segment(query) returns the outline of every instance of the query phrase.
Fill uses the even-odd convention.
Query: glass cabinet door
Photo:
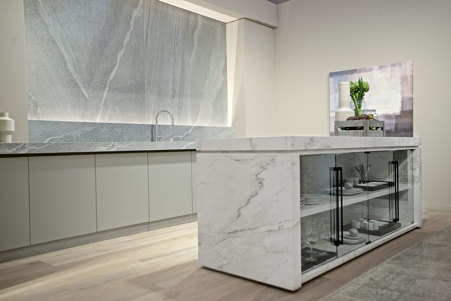
[[[367,184],[369,196],[369,226],[368,231],[371,241],[376,240],[397,230],[413,223],[413,198],[412,175],[412,150],[400,150],[398,151],[390,151],[372,152],[368,154],[368,158],[369,180]]]
[[[354,183],[359,185],[361,181],[358,175],[357,168],[361,168],[364,172],[367,167],[367,153],[357,153],[310,155],[304,155],[300,157],[301,191],[301,242],[302,270],[305,271],[318,266],[333,259],[344,255],[366,244],[369,240],[368,233],[359,232],[355,221],[363,225],[368,222],[368,203],[367,192],[362,188],[354,187]]]
[[[340,244],[338,248],[338,256],[342,256],[363,246],[369,242],[369,234],[361,230],[365,228],[368,220],[368,195],[365,189],[366,185],[366,178],[368,175],[368,161],[367,153],[361,152],[356,153],[336,154],[336,167],[342,170],[343,178],[338,186],[341,187],[340,196],[343,204],[339,210],[343,210],[341,215],[342,231]]]
[[[337,258],[337,247],[333,240],[336,232],[334,228],[336,212],[336,202],[334,197],[330,195],[330,169],[335,167],[335,154],[327,154],[325,155],[306,155],[300,156],[300,190],[301,194],[300,198],[301,214],[301,253],[302,271],[304,272],[317,267],[336,258]]]
[[[407,150],[393,151],[361,152],[337,154],[300,155],[300,176],[301,236],[301,249],[302,271],[307,271],[336,258],[340,257],[384,236],[413,223],[413,184],[412,150]]]

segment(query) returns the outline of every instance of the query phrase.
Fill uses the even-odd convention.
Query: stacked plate
[[[300,208],[305,207],[306,200],[304,196],[301,196],[300,207],[302,207]]]
[[[348,189],[342,188],[343,195],[346,196],[359,194],[364,191],[363,190],[362,188],[354,188]],[[329,193],[332,192],[332,194],[335,194],[336,190],[334,189],[327,188],[326,191],[327,192]]]
[[[348,244],[359,244],[366,241],[367,238],[368,237],[363,234],[358,232],[356,236],[351,236],[349,231],[344,231],[343,234],[343,243]]]
[[[321,203],[324,200],[328,199],[329,197],[325,195],[319,194],[303,194],[301,197],[301,205],[302,203],[302,198],[306,199],[305,200],[305,205],[317,205]]]

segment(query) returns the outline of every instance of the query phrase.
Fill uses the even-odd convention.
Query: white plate
[[[365,238],[365,234],[361,233],[357,233],[359,234],[356,236],[350,236],[348,231],[344,231],[343,233],[343,237],[344,239],[355,240],[360,240]]]
[[[342,191],[344,196],[360,194],[362,191],[363,193],[363,189],[359,188],[344,189],[343,187]],[[329,193],[331,192],[331,189],[329,188],[325,190]],[[335,194],[336,189],[332,189],[332,193]]]
[[[366,237],[364,235],[362,238],[357,240],[358,239],[348,239],[344,237],[343,239],[343,243],[346,244],[358,244],[362,243],[366,241]]]
[[[322,194],[302,194],[301,197],[302,198],[308,199],[313,198],[321,198],[326,196]]]
[[[307,200],[305,204],[306,205],[316,205],[321,204],[321,200]]]
[[[319,194],[305,194],[303,195],[305,198],[305,204],[308,205],[315,205],[320,204],[322,200],[328,199],[328,196],[323,195]]]

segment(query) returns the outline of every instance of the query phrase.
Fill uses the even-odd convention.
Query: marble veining
[[[88,122],[47,121],[40,120],[29,120],[29,142],[40,142],[44,143],[51,142],[62,142],[66,143],[73,142],[149,142],[155,140],[154,133],[155,125],[151,124],[106,123]],[[228,127],[196,126],[181,126],[159,125],[159,136],[158,141],[195,141],[202,138],[229,138],[233,136],[234,132],[232,128]]]
[[[24,155],[31,154],[35,155],[58,154],[95,153],[114,152],[129,152],[142,151],[142,152],[153,151],[196,150],[196,142],[192,141],[181,141],[179,142],[106,142],[88,143],[90,142],[82,143],[0,143],[0,155]]]
[[[197,159],[198,179],[199,262],[205,266],[288,289],[295,289],[300,282],[300,248],[300,211],[299,204],[291,201],[299,194],[299,188],[296,184],[299,180],[297,156],[280,156],[276,154],[238,154],[226,153],[222,154],[200,153]]]
[[[156,113],[163,108],[174,113],[176,125],[226,126],[227,119],[225,24],[169,5],[156,0],[129,0],[125,1],[105,0],[24,0],[26,41],[28,116],[29,120],[79,121],[109,123],[154,123]]]
[[[198,141],[196,153],[197,161],[197,191],[199,242],[199,263],[206,267],[290,290],[298,289],[305,282],[371,249],[421,225],[421,203],[420,138],[394,137],[373,138],[339,137],[267,137],[258,138],[205,139]],[[300,202],[301,189],[307,189],[301,186],[301,177],[310,175],[301,174],[302,155],[315,154],[327,154],[370,151],[395,150],[406,150],[413,149],[413,158],[406,164],[413,164],[414,220],[412,224],[307,272],[301,272],[301,234],[302,226]],[[330,166],[319,162],[329,159],[328,155],[319,157],[311,164],[310,173],[315,172],[315,168]]]
[[[331,150],[335,151],[339,150],[356,149],[380,149],[398,147],[403,148],[416,147],[421,144],[421,138],[417,137],[339,137],[335,136],[329,137],[323,137],[319,136],[315,137],[307,136],[289,137],[268,137],[246,138],[214,139],[199,140],[197,149],[205,151],[297,151],[320,150]]]

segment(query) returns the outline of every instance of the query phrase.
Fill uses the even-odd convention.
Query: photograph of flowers
[[[357,82],[361,78],[369,87],[368,91],[365,91],[363,101],[359,110],[359,114],[369,114],[377,120],[385,121],[385,136],[406,137],[413,137],[413,65],[412,61],[403,61],[396,63],[335,72],[329,73],[330,97],[330,135],[334,136],[334,129],[335,113],[338,109],[339,105],[339,82]],[[350,108],[355,109],[354,100],[349,96]]]

